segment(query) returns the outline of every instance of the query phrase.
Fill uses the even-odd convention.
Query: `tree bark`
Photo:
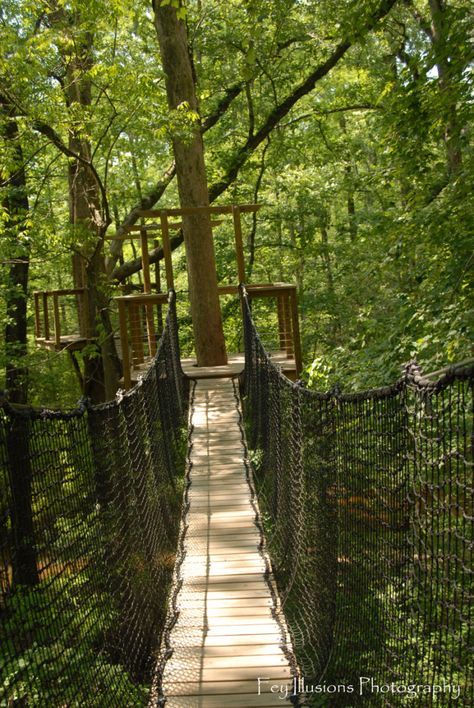
[[[102,276],[105,272],[105,262],[101,254],[104,236],[108,225],[105,198],[99,188],[97,173],[92,168],[92,152],[90,142],[81,132],[70,127],[68,151],[79,157],[69,163],[69,193],[70,223],[78,232],[83,231],[85,245],[80,253],[74,253],[72,260],[74,287],[87,289],[87,300],[77,300],[81,336],[99,339],[99,323],[105,335],[96,353],[84,356],[84,394],[97,403],[113,398],[118,387],[120,364],[115,348],[108,308],[108,297],[103,287]],[[91,82],[87,75],[92,66],[92,52],[93,36],[87,31],[77,40],[75,56],[65,59],[67,85],[65,91],[68,107],[78,104],[82,107],[90,107],[92,100]],[[79,26],[80,18],[74,15],[70,19]]]
[[[440,88],[446,99],[446,110],[447,114],[444,137],[445,142],[449,175],[455,174],[460,169],[462,162],[462,155],[460,143],[460,131],[455,98],[453,94],[453,88],[452,71],[449,59],[449,48],[447,44],[446,9],[446,4],[444,0],[429,0],[429,4],[431,16],[431,38],[438,72]]]
[[[13,153],[15,168],[11,175],[1,175],[1,184],[5,191],[3,205],[6,215],[6,234],[10,248],[8,254],[10,261],[6,308],[5,346],[6,352],[6,387],[9,392],[9,400],[14,403],[26,404],[28,395],[28,369],[26,364],[27,346],[27,299],[30,249],[24,226],[29,210],[23,155],[19,139],[17,120],[9,116],[9,111],[0,95],[0,105],[6,119],[2,132],[4,140]]]
[[[212,366],[226,364],[227,360],[219,300],[213,237],[209,213],[202,213],[183,217],[183,226],[188,272],[189,288],[195,345],[198,366]],[[171,111],[183,106],[198,114],[198,110],[193,69],[189,51],[186,28],[184,22],[178,18],[175,7],[161,5],[159,0],[153,0],[155,22],[164,70],[166,74],[166,86],[168,102]],[[173,143],[180,201],[182,207],[209,206],[209,199],[201,128],[197,125],[188,141],[175,136]]]
[[[5,352],[6,356],[6,386],[10,403],[26,404],[28,396],[28,368],[26,364],[27,348],[27,298],[30,250],[25,225],[29,212],[29,206],[22,148],[19,139],[18,125],[8,101],[0,93],[1,133],[7,149],[12,155],[13,171],[9,174],[0,174],[0,184],[5,193],[2,205],[6,216],[6,237],[8,241],[8,256],[10,263],[6,302]],[[31,485],[32,473],[29,455],[29,421],[22,417],[11,417],[6,430],[9,482],[11,497],[10,509],[12,549],[11,561],[13,586],[20,585],[32,586],[38,583],[36,550],[34,541]]]

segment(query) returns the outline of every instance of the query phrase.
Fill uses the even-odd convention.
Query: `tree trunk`
[[[28,369],[26,365],[27,345],[27,298],[29,263],[29,242],[25,235],[25,223],[29,210],[22,150],[19,141],[17,122],[12,118],[7,118],[2,133],[7,146],[13,152],[15,169],[11,175],[1,175],[1,183],[5,190],[3,205],[6,216],[6,235],[10,246],[8,256],[10,261],[6,308],[5,348],[6,352],[6,387],[9,392],[9,398],[11,402],[25,404],[27,400],[28,382]],[[2,111],[8,113],[2,100]]]
[[[191,310],[198,366],[210,366],[226,364],[227,360],[217,285],[217,277],[212,230],[208,212],[183,217],[183,229],[187,261]],[[177,16],[176,7],[160,6],[160,0],[154,0],[155,22],[166,79],[166,85],[169,108],[173,110],[184,105],[194,112],[198,113],[194,78],[185,25]],[[200,126],[196,125],[189,140],[174,138],[173,143],[180,201],[181,207],[209,206],[209,198],[204,159],[204,150]]]
[[[115,348],[108,308],[108,297],[101,282],[105,273],[105,263],[101,254],[104,235],[108,224],[103,216],[104,208],[96,177],[87,163],[92,164],[92,153],[89,140],[71,127],[69,135],[69,149],[80,158],[73,161],[69,167],[69,201],[71,225],[79,232],[83,231],[85,245],[80,253],[74,253],[72,261],[74,288],[87,288],[87,300],[78,299],[79,326],[82,336],[99,339],[98,324],[105,334],[99,349],[92,356],[84,355],[84,394],[96,403],[113,398],[118,387],[120,364]],[[90,106],[92,99],[91,83],[87,73],[92,67],[92,35],[86,31],[78,42],[76,55],[66,63],[67,71],[66,101],[69,107],[75,104],[85,107]],[[80,18],[73,16],[74,22],[79,26]]]
[[[449,173],[454,175],[462,165],[462,155],[460,143],[460,129],[456,105],[456,99],[453,93],[453,85],[452,70],[449,59],[449,49],[447,45],[446,4],[443,0],[429,0],[432,26],[431,35],[439,78],[439,86],[446,99],[446,111],[447,115],[444,135]]]
[[[27,346],[27,296],[29,265],[29,242],[25,236],[25,225],[29,212],[23,154],[19,140],[18,125],[7,102],[0,96],[0,106],[2,113],[2,135],[7,151],[11,152],[14,167],[11,174],[0,174],[0,183],[5,194],[2,204],[5,212],[6,237],[9,246],[7,255],[10,263],[6,302],[5,352],[6,356],[6,386],[10,403],[26,404],[28,395],[28,368],[26,364]],[[13,585],[35,585],[39,581],[34,540],[31,483],[32,475],[29,454],[29,420],[19,417],[10,419],[6,432],[9,483],[11,495],[11,523],[12,555],[11,560]]]

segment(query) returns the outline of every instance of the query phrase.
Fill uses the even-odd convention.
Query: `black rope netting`
[[[392,386],[354,394],[317,393],[289,381],[272,362],[256,332],[244,290],[243,304],[246,357],[244,408],[257,490],[273,570],[302,676],[297,691],[313,706],[353,706],[363,702],[372,706],[474,705],[473,618],[473,404],[474,366],[452,370],[434,382],[422,377],[415,364],[409,365],[401,379]]]
[[[5,403],[0,412],[0,706],[96,706],[102,708],[146,705],[166,612],[167,595],[173,571],[182,496],[187,396],[185,380],[181,372],[174,293],[170,293],[167,321],[155,359],[142,380],[129,393],[123,393],[113,402],[94,407],[84,403],[70,413],[16,409]]]

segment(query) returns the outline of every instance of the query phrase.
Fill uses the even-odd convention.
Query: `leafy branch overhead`
[[[329,384],[336,375],[356,385],[384,381],[397,373],[401,361],[416,356],[427,368],[470,355],[468,313],[472,311],[472,193],[472,72],[470,7],[468,0],[383,0],[349,4],[340,0],[217,2],[159,2],[70,3],[4,0],[0,13],[2,239],[0,258],[7,267],[1,279],[4,328],[13,322],[1,364],[11,389],[26,379],[33,397],[44,389],[56,396],[43,358],[31,348],[31,299],[26,310],[18,305],[31,291],[84,286],[91,291],[89,322],[100,345],[88,358],[89,394],[100,397],[107,386],[111,391],[122,374],[113,349],[115,317],[111,302],[117,282],[129,288],[140,288],[141,260],[137,244],[124,239],[127,229],[140,221],[139,211],[179,204],[173,144],[178,139],[191,140],[198,129],[203,139],[210,202],[262,202],[266,207],[243,224],[247,272],[256,281],[298,281],[306,364],[319,361],[319,375]],[[170,110],[166,94],[167,74],[163,68],[154,20],[156,8],[175,12],[178,24],[186,34],[197,103],[188,110]],[[215,230],[216,267],[220,280],[233,283],[235,270],[231,236],[224,224]],[[171,242],[179,287],[187,288],[182,232],[174,231]],[[164,282],[163,249],[159,240],[149,246],[154,278]],[[75,370],[67,358],[57,357],[72,396],[76,398]],[[27,250],[29,270],[9,267],[25,258]],[[26,373],[25,362],[42,373],[37,378]],[[375,381],[364,379],[368,361]],[[106,240],[113,233],[122,240]]]

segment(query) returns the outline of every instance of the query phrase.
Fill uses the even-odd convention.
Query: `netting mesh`
[[[170,307],[159,350],[144,378],[135,388],[110,403],[92,408],[85,403],[70,413],[13,409],[6,403],[0,412],[0,706],[145,706],[164,622],[168,589],[174,563],[182,493],[185,443],[182,439],[187,393],[180,366],[174,296],[170,293]]]
[[[260,340],[244,296],[244,323],[246,358],[244,410],[255,471],[256,486],[273,568],[303,679],[298,689],[312,706],[385,705],[474,705],[472,632],[473,626],[473,429],[472,425],[474,366],[453,370],[434,383],[421,376],[415,365],[408,366],[403,377],[392,386],[356,394],[318,393],[289,382],[272,362]]]

